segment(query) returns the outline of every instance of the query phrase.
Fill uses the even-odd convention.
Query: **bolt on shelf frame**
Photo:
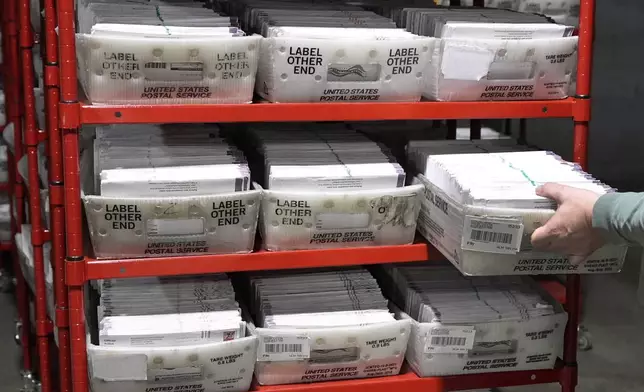
[[[5,102],[7,117],[7,124],[13,125],[13,151],[10,151],[9,168],[12,188],[11,209],[13,233],[19,233],[24,222],[25,191],[23,179],[18,171],[18,162],[24,156],[22,138],[22,118],[23,110],[21,88],[21,75],[18,22],[18,4],[16,0],[3,1],[3,19],[2,24],[4,72],[6,76],[4,80]],[[20,342],[22,349],[22,361],[21,366],[23,371],[28,373],[32,371],[30,334],[31,326],[29,303],[29,289],[20,268],[15,247],[12,257],[13,270],[16,278],[16,290],[18,317],[22,326],[20,334]]]
[[[74,0],[56,0],[58,23],[60,98],[58,119],[62,140],[66,257],[65,262],[72,369],[72,391],[85,392],[89,390],[85,334],[84,287],[87,281],[95,279],[242,271],[248,270],[355,265],[383,262],[409,262],[426,259],[435,251],[426,244],[384,247],[275,252],[228,255],[212,255],[130,260],[96,260],[85,256],[83,242],[83,208],[81,200],[79,149],[79,132],[83,124],[147,123],[324,121],[391,120],[415,119],[434,120],[474,119],[474,134],[480,125],[478,118],[516,119],[555,117],[571,118],[574,123],[574,160],[586,169],[588,129],[590,118],[590,88],[595,0],[581,0],[578,54],[577,94],[567,99],[555,101],[481,102],[340,103],[208,105],[121,105],[96,106],[80,101],[78,89],[74,20]],[[580,279],[578,275],[567,276],[566,298],[569,320],[565,333],[564,356],[555,369],[547,370],[476,374],[457,376],[420,378],[407,369],[401,375],[381,378],[276,386],[253,386],[253,390],[276,392],[388,392],[393,388],[414,392],[435,392],[560,382],[563,392],[573,392],[577,384],[577,329],[580,307]]]

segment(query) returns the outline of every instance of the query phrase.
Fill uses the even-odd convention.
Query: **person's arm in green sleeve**
[[[644,245],[644,193],[611,193],[603,195],[595,202],[592,213],[592,227],[599,230],[602,236],[607,242],[614,243],[623,243]]]

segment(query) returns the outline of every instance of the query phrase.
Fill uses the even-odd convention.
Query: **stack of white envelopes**
[[[558,183],[588,190],[601,194],[614,190],[583,171],[577,164],[564,161],[561,157],[546,151],[523,151],[524,147],[514,146],[507,140],[476,141],[458,141],[410,143],[408,151],[411,164],[420,172],[415,181],[424,185],[426,190],[419,225],[420,232],[464,273],[475,275],[521,274],[594,272],[615,272],[620,270],[625,252],[625,247],[604,246],[580,264],[571,264],[566,255],[542,253],[532,249],[531,234],[553,216],[557,207],[556,201],[535,195],[537,186],[550,182]],[[487,151],[513,151],[517,152],[488,152]]]
[[[329,191],[340,190],[364,190],[394,188],[404,186],[406,177],[403,169],[395,160],[387,148],[374,142],[364,135],[341,126],[321,126],[300,124],[300,130],[285,131],[264,126],[252,126],[251,131],[256,139],[257,148],[263,159],[265,176],[264,183],[268,189],[275,190]]]
[[[439,39],[425,73],[425,85],[423,95],[429,99],[446,101],[561,99],[567,97],[569,84],[576,64],[577,48],[577,37],[572,37],[574,27],[556,24],[546,16],[497,9],[435,8],[407,8],[398,13],[397,24],[414,33]]]
[[[240,338],[245,336],[245,327],[232,285],[225,274],[204,277],[156,278],[105,280],[99,283],[100,295],[100,302],[97,309],[99,334],[99,344],[103,346],[128,347],[139,347],[178,346],[227,341]]]
[[[407,354],[408,362],[419,375],[426,376],[517,370],[552,368],[561,350],[567,316],[561,307],[529,278],[519,277],[464,277],[452,266],[440,263],[399,266],[385,266],[380,281],[399,307],[404,310],[404,317],[413,320],[412,336]]]
[[[236,147],[220,136],[217,126],[198,124],[194,125],[162,125],[110,126],[97,128],[93,148],[87,148],[83,157],[86,179],[86,210],[95,251],[99,257],[112,256],[166,256],[192,254],[249,252],[253,246],[259,210],[259,191],[251,191],[250,170],[244,156]]]
[[[420,37],[398,28],[392,20],[355,6],[340,3],[246,0],[243,8],[235,10],[242,16],[246,30],[264,35],[256,87],[256,92],[264,98],[276,102],[415,101],[420,100],[424,67],[429,60],[433,42],[432,38]]]
[[[256,337],[246,337],[246,323],[242,320],[240,307],[235,300],[235,294],[227,275],[221,274],[211,276],[159,278],[142,278],[98,281],[97,286],[100,296],[100,303],[98,307],[98,337],[94,344],[88,342],[89,370],[92,389],[101,392],[115,391],[140,392],[156,388],[167,390],[185,390],[196,389],[206,392],[216,392],[224,390],[247,391],[250,385],[256,354]]]
[[[376,281],[367,270],[360,268],[339,270],[275,272],[254,274],[249,277],[251,296],[250,304],[258,325],[251,331],[259,337],[258,358],[256,373],[259,383],[268,385],[371,377],[397,374],[401,366],[409,334],[409,321],[396,320],[388,308],[388,302],[384,297]]]
[[[250,172],[244,156],[238,149],[219,136],[219,132],[216,126],[206,125],[141,125],[137,126],[118,126],[98,128],[94,145],[94,178],[102,196],[125,197],[189,196],[246,191],[250,186]]]
[[[250,132],[254,141],[254,151],[249,153],[264,173],[264,197],[262,201],[262,234],[266,248],[270,250],[291,249],[306,249],[404,244],[413,242],[417,216],[420,206],[420,186],[405,186],[406,174],[387,148],[371,140],[363,134],[348,129],[343,125],[313,124],[294,124],[287,127],[280,125],[252,125]]]
[[[92,103],[149,104],[239,103],[251,102],[258,60],[260,36],[248,36],[236,26],[237,20],[203,7],[202,3],[177,0],[153,1],[114,1],[94,0],[78,4],[78,33],[79,77]]]

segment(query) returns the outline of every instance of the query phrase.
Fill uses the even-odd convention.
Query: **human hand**
[[[592,228],[592,219],[593,207],[600,196],[594,192],[553,183],[548,183],[536,189],[536,194],[556,201],[558,205],[555,215],[547,221],[545,225],[534,231],[531,237],[531,242],[535,249],[541,251],[561,253],[567,255],[572,264],[578,264],[584,261],[596,250],[602,246],[604,242],[598,230]]]

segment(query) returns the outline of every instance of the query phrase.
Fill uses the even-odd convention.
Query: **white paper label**
[[[425,348],[425,353],[466,353],[473,348],[476,331],[473,327],[463,326],[442,326],[431,329],[427,338]]]
[[[321,213],[316,216],[316,228],[320,230],[349,229],[365,228],[369,226],[370,215],[366,213]]]
[[[479,81],[487,76],[490,66],[495,57],[495,53],[490,50],[483,48],[462,46],[446,44],[444,50],[441,65],[441,69],[444,79],[475,81]]]
[[[147,222],[147,234],[150,236],[171,236],[194,235],[199,235],[204,234],[205,231],[203,218],[198,218],[196,219],[149,219]]]
[[[203,366],[191,366],[189,367],[148,369],[148,382],[184,382],[201,380],[203,377]]]
[[[305,335],[289,336],[260,336],[260,341],[257,358],[258,361],[285,361],[306,359],[310,359],[310,350],[309,337]]]
[[[519,252],[524,229],[523,223],[516,219],[504,219],[484,217],[477,217],[466,215],[464,221],[464,225],[463,236],[461,245],[464,250],[468,250],[491,253],[506,254],[515,254]]]
[[[204,66],[202,62],[196,61],[187,61],[185,62],[148,62],[144,64],[145,79],[153,81],[199,81],[203,80]]]

